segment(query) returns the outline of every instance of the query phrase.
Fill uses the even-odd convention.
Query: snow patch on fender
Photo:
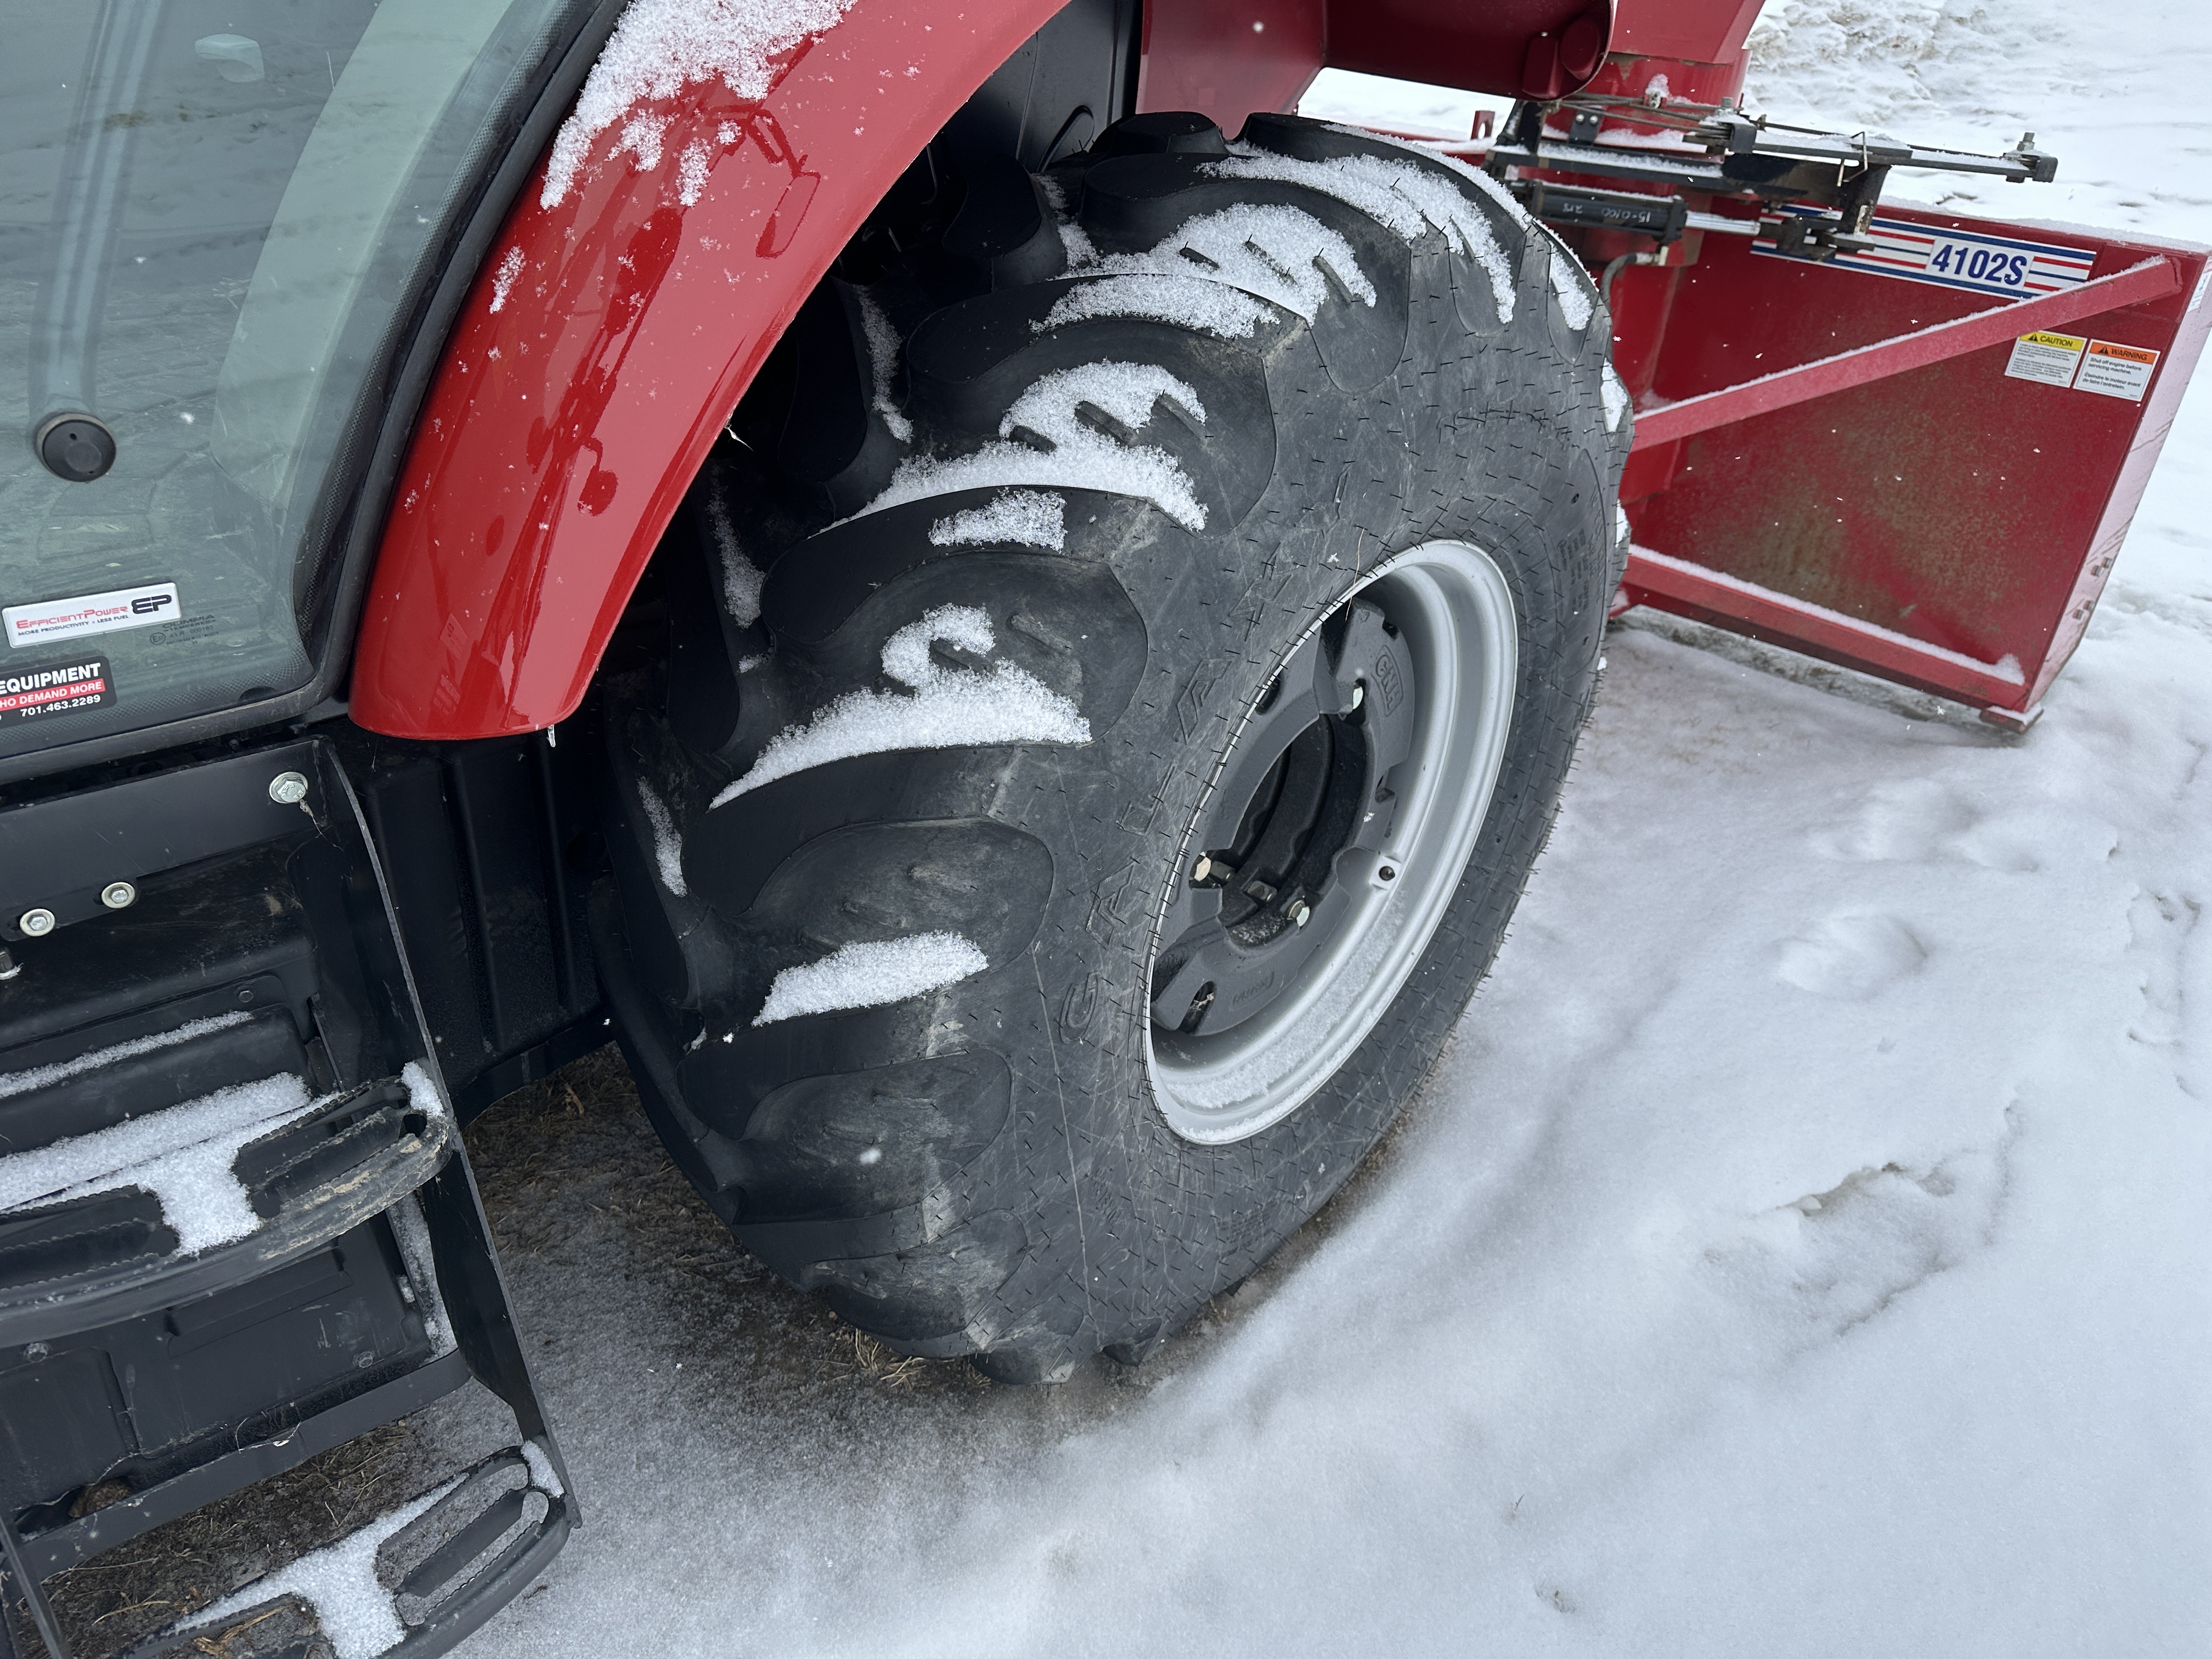
[[[982,657],[993,651],[996,639],[986,613],[975,607],[950,605],[938,607],[891,635],[880,654],[884,673],[909,691],[854,690],[818,711],[806,725],[787,727],[768,744],[748,772],[714,797],[710,811],[777,779],[840,759],[880,752],[1024,743],[1086,744],[1091,728],[1073,703],[1013,663],[994,662],[987,671],[939,664],[931,653],[939,641]]]
[[[502,256],[495,271],[493,298],[488,309],[494,314],[502,310],[514,283],[525,267],[526,257],[520,246],[512,246]]]
[[[1512,267],[1486,215],[1450,182],[1409,160],[1400,163],[1371,155],[1339,156],[1324,161],[1309,161],[1245,147],[1205,166],[1205,172],[1224,178],[1257,179],[1297,185],[1331,196],[1373,217],[1411,243],[1433,227],[1486,274],[1501,319],[1511,321],[1516,286]],[[1509,196],[1484,176],[1462,166],[1455,169],[1525,218]]]
[[[983,971],[989,964],[981,950],[963,935],[949,932],[935,932],[883,942],[852,941],[823,958],[778,972],[760,1013],[750,1023],[757,1027],[805,1015],[882,1006],[909,999]]]
[[[973,454],[946,459],[916,455],[901,462],[886,489],[854,516],[854,520],[908,502],[966,489],[999,486],[1060,486],[1095,489],[1149,500],[1187,529],[1202,530],[1206,516],[1188,477],[1169,452],[1147,446],[1121,444],[1085,422],[1077,412],[1086,403],[1131,431],[1146,425],[1158,403],[1169,400],[1198,423],[1207,417],[1194,389],[1158,365],[1105,361],[1045,374],[1020,395],[1000,424],[1000,441],[988,443]],[[1044,451],[1011,439],[1018,427],[1048,441],[1053,448]]]
[[[988,503],[960,511],[932,524],[927,536],[931,543],[938,546],[1008,543],[1064,551],[1066,542],[1065,497],[1056,492],[1017,489],[1005,491]]]
[[[738,98],[755,103],[766,96],[773,82],[772,59],[808,40],[827,33],[840,21],[854,0],[633,0],[609,40],[552,148],[538,204],[546,210],[558,205],[573,188],[594,140],[645,100],[670,97],[685,87],[719,77]],[[617,149],[637,152],[641,169],[657,165],[664,123],[630,122]]]

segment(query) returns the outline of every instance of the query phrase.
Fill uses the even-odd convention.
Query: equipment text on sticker
[[[1866,230],[1869,247],[1836,253],[1823,262],[1833,267],[2008,298],[2025,300],[2078,286],[2088,279],[2096,258],[2094,250],[1972,232],[1947,230],[1899,218],[1876,214]],[[1786,216],[1820,216],[1817,209],[1787,204],[1764,220],[1751,248],[1754,253],[1811,262],[1811,254],[1785,252],[1776,239]]]
[[[12,673],[0,673],[0,725],[111,705],[115,701],[108,662],[103,658],[93,658]]]

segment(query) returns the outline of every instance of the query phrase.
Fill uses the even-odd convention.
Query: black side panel
[[[1030,173],[1041,173],[1053,161],[1081,149],[1132,107],[1135,94],[1137,41],[1141,13],[1139,0],[1072,0],[995,72],[946,128],[942,139],[956,161],[977,153],[1013,156]]]
[[[541,736],[444,744],[400,743],[342,726],[334,734],[377,847],[441,1064],[464,1120],[501,1096],[606,1039],[584,920],[584,886],[573,867],[589,854],[590,824],[558,750]]]

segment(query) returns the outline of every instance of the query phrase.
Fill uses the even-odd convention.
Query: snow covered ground
[[[647,1130],[595,1096],[557,1135],[494,1115],[471,1131],[586,1523],[538,1587],[471,1642],[471,1656],[1141,1653],[2197,1655],[2212,1643],[2212,369],[2185,409],[2089,637],[2027,740],[2006,741],[1896,699],[1844,696],[1634,626],[1622,629],[1562,821],[1504,952],[1430,1088],[1367,1175],[1265,1273],[1136,1374],[1100,1370],[1057,1391],[993,1389],[945,1368],[901,1364],[748,1269],[654,1164]],[[2192,4],[1773,0],[1751,106],[1991,149],[2032,127],[2063,167],[2055,188],[1901,183],[1892,194],[2212,240],[2212,15]]]

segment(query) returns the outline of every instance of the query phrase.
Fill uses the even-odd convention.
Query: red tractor
[[[1616,610],[1656,605],[1893,679],[2023,728],[2080,636],[2211,320],[2205,251],[1883,204],[1893,167],[2050,179],[2033,139],[1984,156],[1778,125],[1739,106],[1753,0],[1256,0],[1254,4],[800,0],[101,0],[13,17],[0,107],[0,314],[21,435],[0,483],[0,1652],[97,1649],[50,1603],[54,1574],[470,1385],[513,1409],[514,1447],[148,1638],[145,1655],[441,1652],[492,1613],[557,1551],[577,1512],[527,1370],[463,1148],[470,1117],[613,1036],[676,1162],[755,1255],[897,1350],[1044,1382],[1103,1354],[1134,1365],[1337,1191],[1423,1079],[1493,955],[1553,817]],[[1325,64],[1513,99],[1497,133],[1432,143],[1284,114]]]

